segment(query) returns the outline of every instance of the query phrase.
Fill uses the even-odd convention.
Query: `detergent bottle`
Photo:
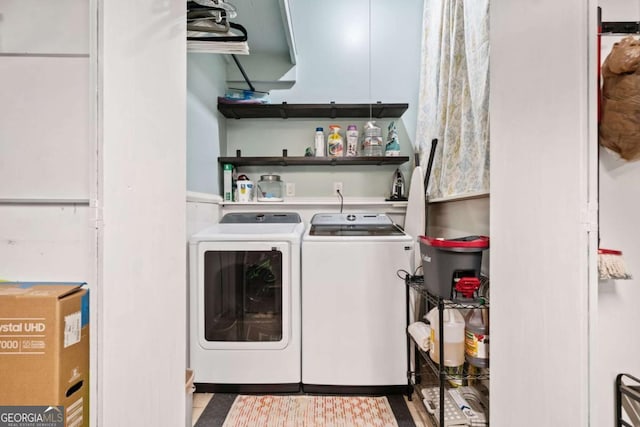
[[[344,149],[344,143],[343,138],[340,133],[341,127],[338,125],[329,125],[330,131],[327,140],[327,156],[332,157],[342,157]]]
[[[439,320],[438,309],[434,308],[426,315],[431,325],[431,350],[429,354],[432,360],[436,363],[440,363],[439,355],[441,340],[444,344],[444,366],[449,367],[457,367],[463,365],[465,361],[465,320],[459,310],[451,308],[445,308],[443,311],[443,337],[442,341],[439,336]]]
[[[468,363],[479,368],[489,368],[489,309],[485,307],[473,308],[468,312],[466,317],[465,340],[465,356]]]

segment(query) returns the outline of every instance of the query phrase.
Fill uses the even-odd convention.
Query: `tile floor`
[[[194,393],[193,396],[192,422],[192,425],[195,426],[195,424],[209,402],[213,395],[213,393]]]
[[[414,397],[413,401],[407,401],[407,405],[417,427],[432,427],[431,423],[428,420],[426,412],[423,406]],[[192,425],[195,426],[195,424],[209,402],[213,395],[212,393],[193,393]]]

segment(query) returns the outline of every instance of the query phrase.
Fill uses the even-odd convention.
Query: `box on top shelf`
[[[2,282],[0,286],[0,376],[2,383],[0,390],[0,426],[3,419],[8,422],[28,421],[35,426],[45,425],[54,427],[89,426],[89,294],[83,283],[52,283]]]
[[[480,277],[480,273],[483,251],[489,248],[489,238],[485,236],[469,236],[453,239],[446,239],[420,236],[419,239],[425,286],[428,291],[437,296],[448,299],[452,298],[456,281],[463,277]]]

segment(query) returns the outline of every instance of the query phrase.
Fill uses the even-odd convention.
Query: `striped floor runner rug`
[[[316,395],[231,395],[215,394],[198,421],[196,427],[349,427],[394,427],[415,426],[401,396],[393,396],[394,405],[405,408],[393,408],[388,398],[384,396],[338,396]],[[400,422],[396,417],[400,415]]]
[[[395,418],[386,397],[305,396],[253,396],[241,395],[236,398],[225,420],[224,427],[280,426],[284,427],[313,426],[322,426],[345,427],[349,426],[376,427],[398,427]]]

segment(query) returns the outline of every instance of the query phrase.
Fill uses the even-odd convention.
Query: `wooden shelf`
[[[237,166],[334,166],[357,165],[398,165],[409,161],[409,156],[351,157],[340,157],[336,158],[324,157],[290,157],[219,157],[217,161],[221,164],[228,163]]]
[[[387,104],[379,102],[372,104],[289,104],[285,102],[281,104],[258,104],[224,103],[218,102],[218,110],[227,118],[241,119],[246,118],[279,118],[283,119],[292,118],[367,118],[371,117],[376,119],[387,118],[400,118],[408,108],[407,103]]]

